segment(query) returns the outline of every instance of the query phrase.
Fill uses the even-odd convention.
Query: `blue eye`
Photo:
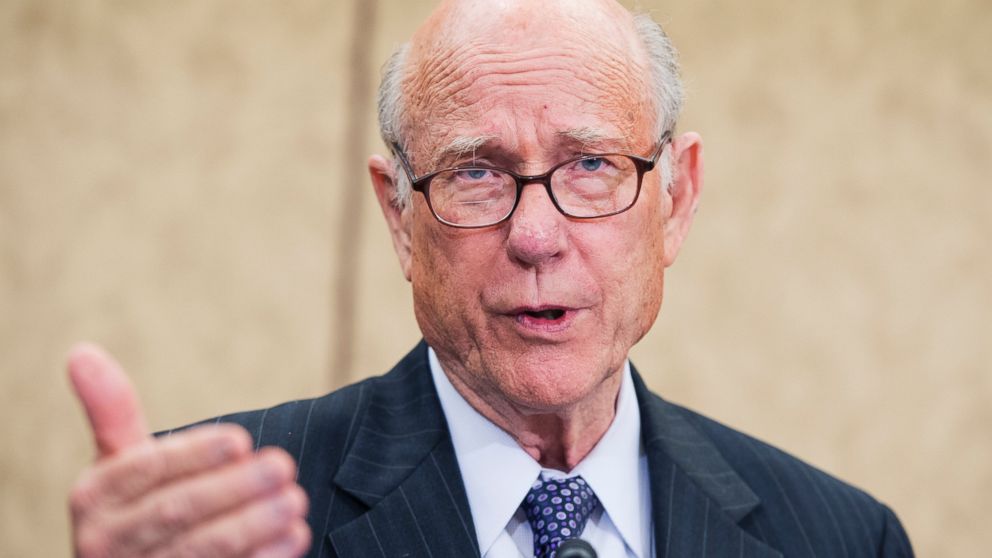
[[[592,172],[600,170],[605,162],[604,158],[591,158],[587,159],[584,159],[579,162],[583,170],[587,171]]]
[[[459,180],[466,181],[485,181],[490,180],[493,176],[493,171],[482,168],[470,168],[466,169],[457,169],[453,171],[454,176],[457,176]]]

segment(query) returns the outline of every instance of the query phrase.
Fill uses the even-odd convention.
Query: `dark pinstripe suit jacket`
[[[258,445],[280,445],[299,461],[298,480],[312,499],[309,520],[314,536],[311,557],[470,557],[479,555],[473,523],[456,458],[428,367],[426,344],[421,343],[387,374],[352,385],[325,396],[215,419],[241,424],[252,433]],[[658,557],[774,557],[912,556],[911,546],[895,514],[872,497],[778,450],[651,394],[635,371],[634,382],[641,411],[643,440],[649,463],[656,548]]]

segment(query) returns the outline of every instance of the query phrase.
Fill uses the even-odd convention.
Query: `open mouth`
[[[525,311],[521,313],[534,319],[549,320],[557,320],[563,317],[565,313],[565,311],[561,309],[552,308],[538,311]]]
[[[567,306],[534,305],[517,307],[512,311],[507,313],[507,316],[512,318],[518,328],[517,332],[524,336],[535,335],[542,340],[548,335],[552,335],[559,339],[574,327],[576,321],[583,312],[583,308],[575,308]]]
[[[525,331],[535,332],[546,334],[563,332],[572,328],[578,316],[582,314],[583,309],[566,306],[556,306],[548,304],[535,304],[533,305],[519,306],[506,313],[506,316],[512,318],[515,323]]]

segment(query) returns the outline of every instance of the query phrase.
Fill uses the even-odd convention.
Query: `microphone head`
[[[597,558],[597,553],[589,543],[582,539],[574,538],[562,542],[555,553],[555,558]]]

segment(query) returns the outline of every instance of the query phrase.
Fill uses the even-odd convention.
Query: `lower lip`
[[[566,310],[563,315],[554,320],[535,317],[524,313],[516,314],[512,316],[518,325],[529,331],[544,333],[556,333],[564,331],[572,326],[578,312],[575,310]]]

